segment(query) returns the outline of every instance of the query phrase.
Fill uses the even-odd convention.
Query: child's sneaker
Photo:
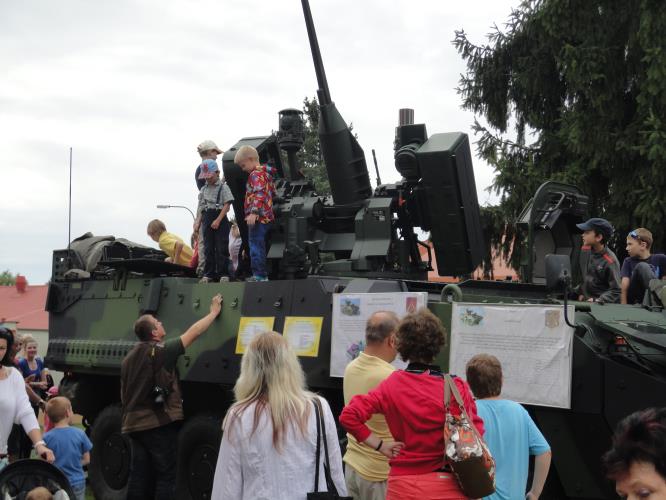
[[[229,282],[230,280],[231,279],[227,276],[222,276],[219,280],[219,282]]]
[[[199,283],[207,283],[211,282],[211,279],[208,277],[205,276],[200,279]]]

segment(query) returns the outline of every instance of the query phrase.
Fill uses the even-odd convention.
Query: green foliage
[[[15,285],[17,275],[12,274],[9,270],[5,270],[0,273],[0,286],[11,286]]]
[[[301,161],[303,166],[302,170],[305,176],[313,181],[318,194],[324,196],[331,194],[330,185],[324,163],[321,154],[318,132],[319,116],[318,104],[317,99],[313,97],[311,100],[306,97],[303,102],[303,109],[305,124],[305,141],[300,154]]]
[[[474,120],[478,154],[495,168],[496,176],[490,189],[500,196],[499,208],[484,210],[484,224],[490,224],[493,245],[517,267],[521,245],[513,245],[512,252],[500,236],[506,229],[503,220],[514,220],[542,182],[556,180],[576,185],[590,197],[591,215],[607,217],[616,226],[615,249],[624,248],[624,235],[633,228],[642,226],[651,229],[655,236],[655,247],[664,250],[666,238],[661,226],[666,214],[666,175],[666,48],[663,43],[666,30],[666,3],[661,0],[628,0],[623,2],[602,0],[525,0],[511,14],[503,30],[495,27],[486,45],[475,46],[462,31],[456,32],[454,44],[467,63],[467,72],[461,78],[459,90],[465,108],[484,118],[485,126]]]

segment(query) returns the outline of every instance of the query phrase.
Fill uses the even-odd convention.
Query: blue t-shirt
[[[35,357],[34,359],[36,363],[37,368],[31,371],[27,358],[20,358],[18,365],[19,369],[21,372],[23,377],[26,378],[31,375],[35,375],[35,382],[40,382],[42,372],[44,368],[44,363],[41,357]]]
[[[549,445],[525,409],[518,403],[508,400],[476,400],[478,415],[483,419],[485,431],[484,438],[496,463],[496,492],[487,498],[493,500],[509,500],[524,499],[527,488],[527,484],[529,461],[529,455],[539,455],[550,450]]]
[[[72,487],[75,488],[85,484],[85,477],[81,461],[84,453],[89,452],[92,448],[92,443],[84,432],[80,429],[73,427],[54,428],[43,435],[43,438],[48,448],[52,450],[55,456],[55,465],[64,473]]]
[[[647,259],[643,260],[636,257],[628,257],[624,259],[621,270],[621,277],[631,278],[633,272],[637,264],[641,262],[645,262],[648,263],[656,278],[661,279],[666,275],[666,255],[662,254],[651,254]]]

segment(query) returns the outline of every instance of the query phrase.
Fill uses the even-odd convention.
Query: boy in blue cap
[[[583,232],[582,237],[583,243],[580,256],[580,263],[582,278],[582,282],[579,288],[579,300],[591,302],[610,303],[618,303],[620,299],[620,269],[619,262],[616,256],[606,245],[613,232],[613,227],[608,221],[602,218],[592,218],[583,223],[577,224],[577,228]]]
[[[199,178],[205,179],[206,183],[200,190],[196,219],[194,225],[195,232],[201,229],[203,233],[203,240],[204,266],[202,282],[218,281],[229,281],[230,269],[228,242],[230,224],[226,215],[234,198],[226,182],[220,179],[219,168],[215,160],[207,159],[201,163]]]

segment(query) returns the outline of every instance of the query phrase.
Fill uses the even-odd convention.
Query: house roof
[[[28,285],[24,293],[19,293],[15,286],[0,286],[0,323],[4,321],[9,322],[16,322],[19,330],[48,330],[48,314],[45,310],[45,306],[48,287],[47,285]]]

